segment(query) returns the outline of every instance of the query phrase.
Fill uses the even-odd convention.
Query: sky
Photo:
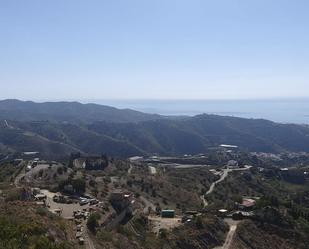
[[[129,0],[43,0],[0,0],[0,99],[15,98],[27,100],[48,100],[115,99],[245,99],[299,97],[309,97],[309,31],[309,0],[303,0]]]

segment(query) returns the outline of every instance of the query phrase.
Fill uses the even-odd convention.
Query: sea
[[[309,124],[309,98],[304,98],[300,99],[281,99],[237,100],[95,100],[81,101],[84,102],[101,104],[121,108],[127,108],[147,113],[166,115],[172,115],[179,116],[183,115],[192,116],[198,115],[203,113],[246,118],[265,119],[281,123]]]

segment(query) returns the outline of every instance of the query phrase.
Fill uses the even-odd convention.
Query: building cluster
[[[234,219],[237,220],[245,218],[249,218],[253,216],[254,215],[253,211],[255,206],[256,206],[256,199],[258,198],[251,198],[243,197],[241,203],[236,202],[235,205],[235,209],[234,209],[230,211],[226,209],[219,209],[217,213],[219,217],[229,217]]]
[[[26,171],[29,171],[34,168],[38,165],[40,159],[38,158],[34,158],[31,162],[30,160],[26,168]]]

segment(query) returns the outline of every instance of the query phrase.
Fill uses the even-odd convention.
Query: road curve
[[[213,249],[229,249],[233,240],[234,236],[235,233],[237,229],[237,225],[232,225],[231,224],[230,229],[227,235],[224,245],[220,247],[216,247]]]
[[[216,185],[221,182],[225,180],[229,173],[233,171],[242,171],[250,169],[253,166],[246,166],[243,168],[237,168],[233,169],[227,168],[229,169],[223,169],[223,173],[218,180],[212,183],[209,189],[205,194],[200,196],[201,200],[202,199],[204,206],[204,208],[209,205],[205,197],[206,196],[210,194],[214,191]]]

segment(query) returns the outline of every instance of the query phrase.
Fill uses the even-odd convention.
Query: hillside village
[[[291,167],[282,167],[270,168],[266,163],[264,168],[255,160],[265,160],[265,154],[254,154],[245,156],[235,148],[224,146],[213,154],[186,155],[179,157],[163,157],[157,156],[143,157],[137,156],[122,160],[111,158],[105,155],[95,156],[81,155],[80,153],[72,154],[68,162],[59,162],[40,159],[37,153],[24,153],[13,160],[14,164],[9,167],[16,167],[9,189],[14,188],[19,193],[14,199],[28,203],[33,203],[39,208],[60,217],[70,224],[72,237],[75,244],[82,248],[107,248],[115,246],[114,236],[119,236],[126,239],[125,245],[134,248],[151,248],[141,242],[145,240],[154,246],[169,241],[171,248],[177,248],[182,240],[179,236],[186,231],[191,234],[184,248],[197,248],[203,244],[205,248],[232,248],[238,236],[238,230],[246,220],[255,222],[258,218],[258,213],[264,210],[275,212],[272,206],[265,205],[266,198],[270,198],[264,191],[248,187],[248,190],[243,189],[234,194],[225,191],[231,191],[236,183],[233,179],[242,179],[237,181],[241,185],[249,177],[255,177],[255,181],[269,176],[271,171],[288,181],[309,181],[308,173],[309,169],[303,169],[301,177],[298,170]],[[11,195],[10,191],[2,190],[2,195],[6,200]],[[127,240],[128,236],[141,247],[137,247]],[[211,165],[215,158],[220,159],[220,164]],[[278,206],[278,197],[272,197],[271,202],[276,201]],[[202,233],[206,240],[200,240]],[[230,188],[224,188],[225,184],[229,184]],[[249,186],[255,182],[247,182]],[[209,231],[209,225],[214,227]],[[251,164],[254,160],[256,165]]]

